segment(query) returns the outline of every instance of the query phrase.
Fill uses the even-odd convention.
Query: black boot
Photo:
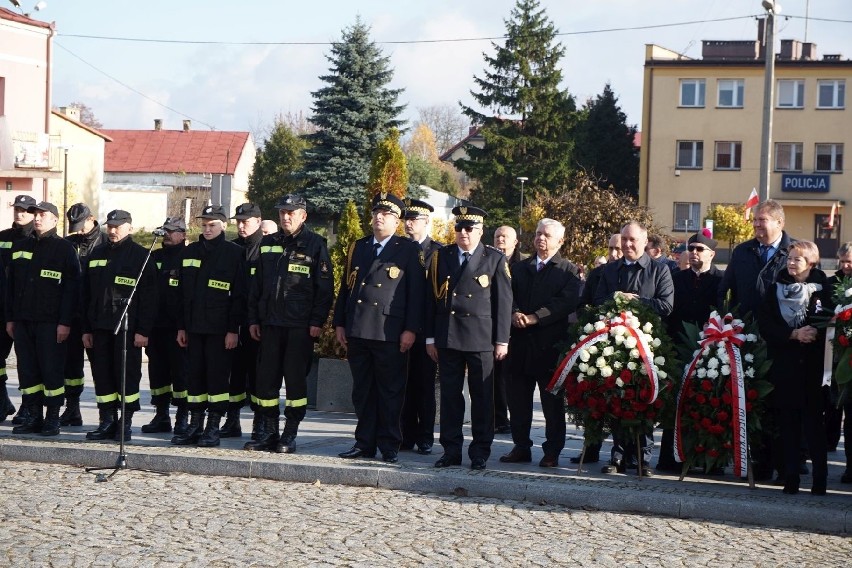
[[[299,422],[291,419],[286,419],[280,438],[275,450],[278,453],[295,453],[296,449],[296,443],[295,441],[297,434]]]
[[[243,449],[251,451],[275,451],[279,439],[278,432],[278,427],[279,417],[277,414],[271,415],[260,415],[256,412],[256,417],[259,416],[258,421],[259,425],[256,439],[245,444]]]
[[[106,440],[113,439],[117,430],[117,409],[111,408],[109,409],[99,409],[99,425],[97,429],[86,434],[86,439],[91,440]]]
[[[177,406],[173,431],[176,436],[180,436],[186,433],[188,426],[188,411],[185,404]]]
[[[66,404],[65,409],[59,418],[59,422],[61,426],[82,426],[83,424],[79,403],[79,397],[74,397],[66,396]]]
[[[235,406],[228,409],[226,419],[220,430],[219,435],[222,438],[237,437],[241,437],[242,433],[240,421],[240,412],[241,408]]]
[[[25,417],[25,421],[17,426],[13,427],[12,432],[17,434],[20,433],[39,433],[43,426],[42,408],[41,405],[22,405],[19,415],[24,414],[24,409],[26,409]]]
[[[12,422],[13,425],[20,425],[24,424],[24,422],[28,420],[29,409],[27,405],[22,404],[17,414],[13,417]]]
[[[167,402],[156,406],[156,411],[155,415],[151,421],[140,428],[143,433],[167,433],[172,431],[172,427],[169,415],[169,406]]]
[[[174,436],[171,441],[172,444],[177,445],[192,445],[197,444],[201,435],[204,425],[204,420],[205,412],[202,410],[195,410],[190,412],[190,420],[183,434]]]
[[[0,423],[4,422],[8,416],[15,413],[16,409],[9,398],[5,383],[4,382],[0,388]]]
[[[124,415],[124,441],[130,441],[132,436],[132,428],[131,430],[132,419],[134,412],[132,411],[126,411]],[[116,441],[120,441],[120,436],[121,432],[120,427],[120,420],[117,425],[116,432],[114,438]]]
[[[251,440],[257,440],[259,431],[262,421],[262,415],[255,412],[253,419],[252,426]]]
[[[211,410],[208,414],[207,424],[198,442],[198,447],[214,447],[220,445],[220,421],[222,417],[222,414]]]
[[[40,432],[41,436],[57,436],[60,432],[60,408],[59,404],[54,406],[48,406],[42,428]]]

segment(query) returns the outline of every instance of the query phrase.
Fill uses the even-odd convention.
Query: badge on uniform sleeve
[[[398,278],[400,275],[400,269],[396,266],[392,266],[388,268],[388,274],[389,278],[394,279]]]
[[[475,278],[482,288],[488,287],[489,283],[489,279],[488,275],[484,274],[483,274]]]

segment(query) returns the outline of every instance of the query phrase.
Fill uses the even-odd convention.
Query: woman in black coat
[[[825,274],[815,267],[819,261],[819,251],[813,242],[799,241],[789,245],[786,270],[780,273],[775,283],[768,289],[757,317],[761,334],[767,343],[769,356],[772,362],[769,378],[775,387],[770,398],[778,433],[785,493],[794,494],[799,491],[800,477],[799,471],[801,434],[803,425],[813,466],[812,495],[826,494],[827,474],[827,455],[822,382],[825,334],[812,325],[819,301],[823,303],[830,295]]]

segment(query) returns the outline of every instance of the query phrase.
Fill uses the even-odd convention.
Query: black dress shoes
[[[584,457],[583,462],[584,464],[599,463],[600,459],[599,455],[588,454]],[[570,458],[570,463],[575,464],[580,464],[580,456],[578,455]]]
[[[362,458],[360,457],[369,458],[375,458],[375,451],[370,452],[370,451],[360,448],[354,445],[350,450],[337,454],[342,458],[347,459]]]
[[[444,455],[435,462],[434,467],[438,468],[442,468],[461,465],[462,460],[460,456],[456,457]]]
[[[511,432],[511,427],[508,425],[505,425],[501,426],[495,427],[495,433],[498,434],[510,434]]]
[[[531,452],[529,449],[525,449],[515,446],[508,453],[500,457],[499,461],[503,463],[528,463],[532,461]]]
[[[386,452],[388,453],[383,453],[382,458],[385,463],[393,464],[398,462],[398,456],[397,452],[393,451]]]
[[[418,443],[417,446],[416,452],[421,455],[428,455],[432,453],[433,444],[429,443]]]
[[[540,461],[539,463],[539,467],[554,468],[559,466],[558,455],[552,456],[545,455]]]
[[[619,461],[610,461],[609,464],[602,467],[601,472],[605,474],[616,473],[625,473],[626,469],[626,465],[623,459]]]
[[[470,468],[473,470],[486,470],[486,459],[482,457],[476,457],[472,459]]]

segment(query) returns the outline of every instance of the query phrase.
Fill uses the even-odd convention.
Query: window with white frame
[[[700,202],[674,202],[673,231],[693,232],[698,230],[700,221],[700,212],[701,206]]]
[[[705,79],[680,79],[680,107],[705,107]]]
[[[845,108],[845,80],[819,80],[817,83],[817,108],[826,109],[840,109]]]
[[[788,80],[778,80],[777,85],[777,101],[776,106],[779,108],[804,108],[804,102],[805,81],[800,79]]]
[[[718,80],[718,107],[727,108],[739,108],[743,107],[744,95],[744,80],[740,79],[726,79],[724,80]]]
[[[715,147],[715,169],[720,170],[741,170],[742,146],[742,142],[716,142]]]
[[[842,172],[843,168],[843,144],[816,144],[815,155],[815,166],[814,170],[818,172]]]
[[[703,169],[703,141],[677,141],[677,156],[676,167],[682,169]]]
[[[775,171],[784,172],[798,172],[802,171],[802,155],[803,143],[775,143]]]

